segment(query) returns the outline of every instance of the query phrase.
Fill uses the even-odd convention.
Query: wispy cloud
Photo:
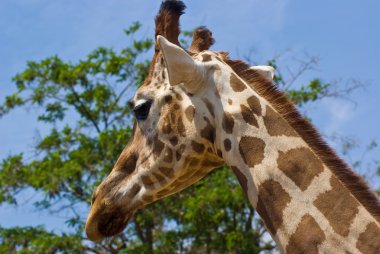
[[[322,102],[322,107],[327,114],[325,117],[326,121],[324,131],[327,135],[331,135],[335,133],[339,133],[343,128],[344,125],[349,124],[350,121],[355,118],[355,109],[352,103],[340,100],[331,100],[329,99]]]

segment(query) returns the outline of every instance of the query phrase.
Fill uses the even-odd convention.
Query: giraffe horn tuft
[[[194,32],[191,45],[190,46],[189,51],[190,51],[194,53],[198,53],[205,50],[208,50],[215,42],[214,38],[212,37],[212,33],[207,27],[203,26],[197,28]]]
[[[180,32],[179,18],[183,14],[186,7],[182,1],[172,0],[167,0],[162,2],[160,9],[156,17],[155,22],[156,23],[155,38],[159,35],[163,36],[173,43],[179,46],[180,45],[178,39]],[[158,52],[159,47],[156,42],[155,48]]]

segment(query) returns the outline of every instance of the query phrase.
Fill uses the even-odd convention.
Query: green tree
[[[155,203],[138,212],[123,233],[99,243],[87,241],[83,231],[85,215],[79,211],[89,208],[92,190],[109,172],[131,134],[132,117],[127,106],[127,101],[145,78],[150,64],[145,55],[153,47],[152,39],[135,39],[136,33],[140,27],[140,23],[134,23],[125,32],[130,42],[129,46],[119,51],[109,48],[99,47],[78,63],[64,62],[57,56],[50,57],[38,62],[30,61],[25,70],[14,77],[13,81],[17,87],[17,92],[6,97],[4,104],[0,106],[0,117],[18,107],[36,107],[41,110],[38,119],[51,127],[50,133],[39,140],[34,148],[35,156],[28,160],[23,153],[13,155],[6,158],[0,163],[0,203],[7,203],[17,206],[17,196],[20,192],[32,189],[39,194],[40,199],[34,204],[38,209],[50,211],[57,214],[66,213],[69,217],[66,222],[72,230],[61,234],[46,230],[44,226],[28,227],[0,228],[0,253],[217,253],[248,253],[271,252],[274,248],[274,244],[270,239],[256,213],[249,204],[240,187],[236,178],[226,166],[213,171],[210,175],[187,190]],[[289,97],[300,106],[317,101],[328,96],[335,96],[349,90],[337,91],[333,90],[333,86],[318,79],[313,79],[307,85],[292,86],[307,68],[301,68],[295,78],[285,82],[283,75],[274,76],[277,83],[288,92]],[[272,60],[268,63],[276,67],[276,60]],[[185,43],[188,36],[192,33],[185,33]]]

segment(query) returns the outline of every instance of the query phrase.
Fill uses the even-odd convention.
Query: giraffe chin
[[[99,218],[97,219],[90,217],[87,219],[85,229],[88,239],[95,242],[99,242],[105,238],[110,237],[116,235],[120,233],[124,230],[127,225],[129,221],[134,215],[135,211],[131,211],[126,214],[120,212],[110,213],[105,213],[97,217]]]

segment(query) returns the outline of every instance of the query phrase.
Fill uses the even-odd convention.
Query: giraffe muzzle
[[[129,221],[132,217],[135,211],[131,211],[126,213],[115,211],[117,212],[105,212],[103,213],[99,212],[96,214],[90,214],[86,222],[85,228],[86,234],[89,240],[96,242],[103,240],[104,238],[116,235],[122,232],[127,225]]]

